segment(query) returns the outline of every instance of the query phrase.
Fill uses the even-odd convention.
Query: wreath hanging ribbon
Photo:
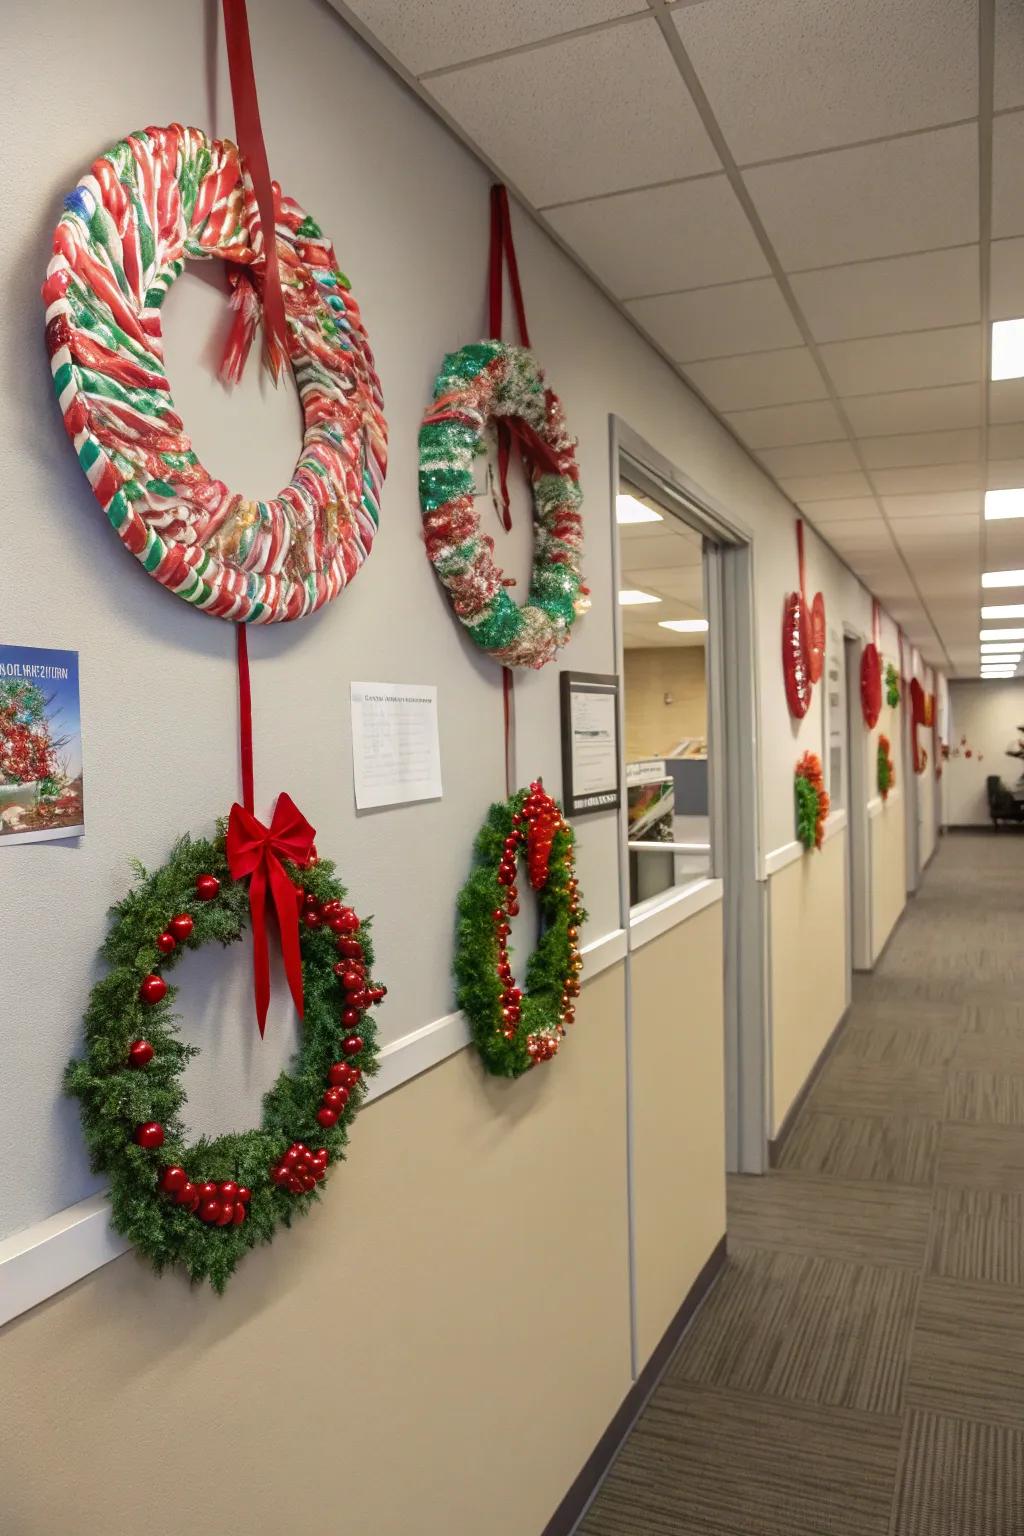
[[[228,867],[233,881],[249,879],[249,901],[253,939],[254,988],[259,1035],[264,1035],[270,996],[269,946],[266,928],[266,903],[268,890],[275,906],[286,978],[300,1019],[303,1015],[303,989],[298,916],[294,885],[280,861],[284,859],[305,867],[313,848],[315,832],[286,792],[279,795],[269,829],[249,810],[236,802],[230,811],[226,847]]]

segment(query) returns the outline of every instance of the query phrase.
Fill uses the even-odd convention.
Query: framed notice
[[[617,676],[563,671],[561,675],[561,722],[564,810],[568,817],[619,808],[621,799],[618,723],[619,680]]]
[[[78,652],[0,644],[0,846],[82,837],[85,831]]]

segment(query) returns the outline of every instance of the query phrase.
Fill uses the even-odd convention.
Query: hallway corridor
[[[857,979],[849,1022],[788,1140],[781,1169],[762,1179],[735,1178],[730,1186],[728,1263],[581,1525],[581,1536],[1021,1536],[1024,1521],[1024,842],[1011,833],[947,836],[875,975]]]

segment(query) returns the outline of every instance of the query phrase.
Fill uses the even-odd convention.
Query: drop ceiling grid
[[[995,7],[1002,27],[1013,27],[1017,0],[866,0],[808,8],[805,0],[626,0],[566,0],[555,10],[541,0],[507,0],[503,6],[448,0],[428,8],[386,0],[332,0],[338,10],[381,38],[424,83],[445,117],[493,162],[505,160],[481,128],[459,119],[466,88],[500,62],[528,52],[530,73],[550,71],[552,58],[609,56],[608,49],[649,60],[653,20],[684,84],[685,105],[672,108],[654,160],[634,142],[621,172],[612,168],[600,190],[548,201],[527,184],[528,202],[725,421],[866,580],[886,586],[877,554],[859,564],[852,547],[865,508],[889,542],[889,588],[909,586],[948,661],[951,647],[928,609],[929,582],[917,577],[921,539],[906,533],[915,519],[973,510],[979,575],[985,547],[980,493],[985,479],[1007,484],[1024,452],[1024,389],[991,390],[987,382]],[[954,183],[953,161],[964,168],[958,202],[950,192],[931,241],[900,227],[900,197],[873,213],[874,229],[831,247],[803,238],[780,248],[763,209],[764,187],[832,175],[840,163],[857,172],[897,160]],[[720,228],[731,215],[730,192],[736,214],[753,234],[737,271],[712,244],[700,258],[701,230]],[[447,56],[423,65],[414,54],[424,9],[453,39]],[[1014,304],[1014,240],[1024,233],[1003,216],[999,303]],[[677,175],[658,174],[672,156],[663,139],[682,119],[696,130]],[[995,108],[1018,114],[1024,100],[1003,60]],[[661,241],[634,236],[635,219],[649,215],[660,199]],[[855,88],[829,95],[838,50]],[[989,466],[987,446],[994,406],[1004,463]],[[668,103],[664,68],[655,65],[653,93]],[[487,43],[488,27],[500,11],[502,47]],[[693,218],[692,201],[699,195],[717,215]],[[534,168],[521,162],[508,179],[528,183]],[[799,58],[785,23],[799,18]],[[1009,56],[1018,58],[1024,38],[1013,38]],[[1019,124],[1006,124],[1007,142],[1014,142]]]

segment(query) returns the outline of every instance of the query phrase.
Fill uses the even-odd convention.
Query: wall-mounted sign
[[[561,676],[561,716],[564,813],[571,817],[619,807],[621,798],[619,766],[618,717],[619,680],[617,676],[562,671]]]
[[[84,834],[83,784],[78,661],[77,652],[48,649],[0,645],[0,845],[74,838]]]
[[[436,685],[352,682],[350,688],[355,802],[358,810],[439,798],[442,794]]]

